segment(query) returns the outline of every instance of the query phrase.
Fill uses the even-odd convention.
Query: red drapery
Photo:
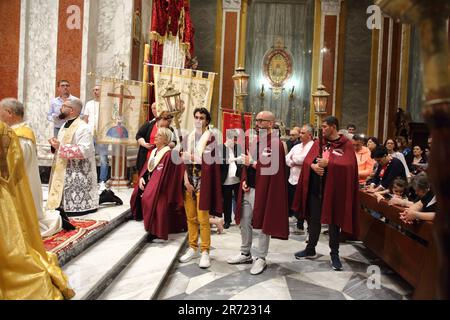
[[[162,64],[164,41],[168,38],[178,36],[183,46],[185,46],[187,63],[189,64],[194,52],[194,30],[190,15],[190,7],[189,0],[153,0],[152,19],[150,34],[151,44],[152,49],[150,63],[155,64]],[[154,87],[149,87],[149,106],[155,101]],[[153,66],[148,69],[150,73],[149,78],[152,83],[154,81],[153,74]],[[154,116],[149,111],[149,120]]]

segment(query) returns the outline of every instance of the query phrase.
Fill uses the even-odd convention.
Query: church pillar
[[[373,46],[372,53],[371,80],[370,86],[368,134],[376,136],[381,141],[393,136],[395,132],[394,118],[398,108],[406,109],[409,69],[409,60],[410,26],[404,26],[385,15],[382,16],[381,30],[373,30],[372,41]]]
[[[345,7],[346,5],[344,0],[317,0],[315,4],[315,26],[313,60],[312,92],[316,91],[319,84],[323,84],[330,95],[327,106],[327,115],[334,115],[340,118],[341,114],[342,104],[343,60],[345,21],[346,12]],[[310,118],[311,122],[315,122],[314,106],[311,98]]]
[[[0,30],[2,30],[0,34],[0,73],[2,77],[2,84],[0,87],[0,100],[7,97],[18,97],[19,56],[21,23],[20,18],[21,5],[20,0],[4,0],[0,2]]]
[[[220,43],[220,56],[216,55],[216,63],[219,67],[218,91],[219,95],[217,104],[213,104],[212,114],[216,117],[212,120],[216,123],[220,123],[218,116],[221,110],[215,110],[218,106],[226,108],[233,108],[235,100],[234,93],[234,87],[232,77],[239,62],[240,33],[241,13],[241,8],[247,5],[247,1],[235,0],[221,0],[219,10],[221,7],[220,17],[221,15],[221,25],[216,27],[221,29],[220,39],[216,39],[217,43]],[[217,59],[219,59],[219,64],[217,64]]]

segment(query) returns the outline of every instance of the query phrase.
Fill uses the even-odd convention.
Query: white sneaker
[[[197,251],[192,248],[189,248],[185,254],[179,258],[179,262],[184,263],[188,262],[194,258],[196,258],[198,254]]]
[[[105,189],[106,191],[106,186],[105,182],[101,181],[99,185],[99,189],[100,193],[104,191]]]
[[[232,264],[248,264],[253,262],[252,256],[249,254],[248,256],[243,254],[244,253],[239,253],[238,255],[231,257],[227,259],[227,263]]]
[[[209,268],[211,266],[209,253],[207,251],[203,251],[205,252],[202,252],[201,257],[199,263],[199,267],[205,269],[205,268]]]
[[[251,268],[250,272],[252,275],[256,275],[260,274],[266,269],[267,265],[265,260],[260,258],[256,258]]]

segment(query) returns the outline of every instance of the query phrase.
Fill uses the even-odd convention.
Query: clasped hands
[[[313,163],[311,166],[311,167],[316,173],[317,174],[322,177],[324,175],[325,169],[328,165],[328,159],[321,158],[317,158],[317,163]]]
[[[402,212],[400,212],[400,219],[406,224],[413,224],[413,223],[417,218],[415,211],[409,208],[407,209],[406,209]]]

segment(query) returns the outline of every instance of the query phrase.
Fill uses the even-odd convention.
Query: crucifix
[[[113,93],[107,93],[108,97],[118,98],[119,100],[119,118],[122,119],[123,106],[124,100],[134,100],[135,98],[135,96],[129,95],[125,95],[124,92],[125,87],[123,83],[121,83],[120,86],[120,92],[119,94]]]

